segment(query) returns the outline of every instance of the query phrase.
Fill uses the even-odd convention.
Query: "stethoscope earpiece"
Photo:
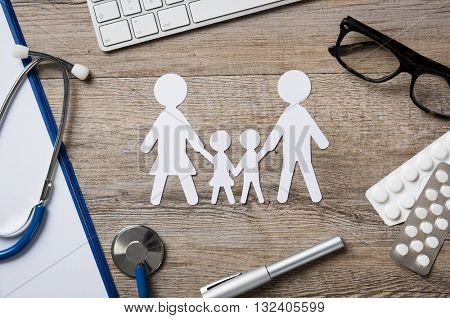
[[[12,54],[15,58],[22,59],[27,59],[29,56],[29,48],[25,46],[16,44],[16,45],[13,46],[12,50]]]
[[[82,81],[86,80],[89,75],[90,71],[89,70],[86,66],[79,64],[74,64],[71,70],[71,74],[75,76],[77,78]]]
[[[86,80],[89,75],[90,71],[86,66],[79,64],[73,64],[66,61],[60,58],[54,58],[62,63],[66,67],[70,70],[70,73],[78,79],[83,81]],[[20,59],[26,59],[35,54],[37,57],[48,57],[48,55],[43,53],[35,52],[30,52],[28,47],[21,45],[17,44],[12,47],[12,54],[15,58]]]

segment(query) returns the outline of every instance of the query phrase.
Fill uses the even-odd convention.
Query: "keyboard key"
[[[189,4],[191,11],[192,17],[194,22],[197,23],[205,21],[227,15],[250,9],[269,4],[278,2],[281,0],[240,0],[236,1],[224,0],[199,0],[201,1],[192,2]]]
[[[182,5],[174,7],[168,9],[162,10],[158,12],[158,15],[162,31],[166,31],[185,26],[190,24],[190,23],[187,11],[185,5]]]
[[[126,16],[134,14],[141,12],[141,9],[140,5],[139,0],[120,0],[123,12],[124,15]]]
[[[109,46],[123,42],[130,41],[132,37],[127,20],[117,22],[110,24],[100,26],[100,31],[104,45]]]
[[[184,1],[185,0],[165,0],[166,4],[169,5],[177,3]]]
[[[120,16],[120,12],[116,1],[112,1],[104,3],[94,6],[94,10],[96,15],[97,20],[99,23],[108,21],[119,18]]]
[[[163,0],[143,0],[144,9],[146,10],[150,10],[155,9],[163,6],[162,1]]]
[[[158,33],[158,29],[153,12],[148,14],[137,17],[131,19],[131,21],[134,32],[136,38],[139,38]]]

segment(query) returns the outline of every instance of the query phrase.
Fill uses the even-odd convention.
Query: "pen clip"
[[[201,294],[203,295],[203,294],[217,286],[242,274],[242,272],[240,272],[235,274],[217,281],[207,285],[201,288],[200,289]]]

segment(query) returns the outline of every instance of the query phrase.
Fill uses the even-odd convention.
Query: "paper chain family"
[[[212,193],[211,203],[216,205],[220,189],[224,188],[229,204],[235,204],[235,198],[231,187],[235,184],[229,173],[237,177],[243,170],[244,182],[241,198],[241,203],[246,204],[250,186],[253,184],[259,202],[264,203],[264,197],[261,189],[259,171],[259,163],[267,153],[273,151],[283,138],[283,162],[277,199],[281,204],[287,201],[296,164],[299,163],[308,191],[313,202],[320,202],[322,196],[311,161],[311,137],[316,142],[320,149],[325,149],[329,146],[329,142],[308,112],[299,104],[307,99],[311,91],[311,82],[307,75],[297,70],[291,70],[282,75],[278,83],[278,92],[281,98],[289,105],[285,110],[259,152],[255,150],[260,145],[260,136],[258,132],[252,129],[245,130],[240,137],[240,143],[247,151],[236,167],[231,162],[225,152],[231,146],[231,136],[225,131],[217,131],[210,137],[211,148],[217,152],[214,156],[209,153],[185,117],[177,108],[187,98],[187,85],[183,78],[175,74],[166,74],[158,79],[154,88],[154,94],[157,101],[165,107],[164,111],[160,114],[150,130],[140,148],[142,152],[148,153],[158,141],[158,156],[149,173],[155,177],[150,200],[153,205],[160,205],[166,181],[168,176],[178,176],[189,205],[194,205],[198,203],[198,196],[192,176],[196,174],[196,170],[187,156],[186,149],[187,141],[195,151],[203,155],[214,166],[214,174],[209,183],[213,188]]]

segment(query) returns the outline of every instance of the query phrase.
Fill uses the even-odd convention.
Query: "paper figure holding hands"
[[[211,136],[210,141],[211,147],[218,153],[214,156],[213,156],[203,149],[201,152],[204,157],[214,165],[214,174],[209,183],[213,188],[211,203],[216,205],[218,198],[220,188],[224,188],[229,204],[235,204],[235,198],[231,188],[234,184],[233,180],[230,176],[230,172],[236,176],[236,172],[235,168],[229,159],[225,152],[231,145],[231,138],[226,131],[217,131]]]
[[[278,84],[278,92],[281,98],[290,105],[284,111],[268,138],[260,153],[262,158],[270,151],[274,150],[281,139],[283,138],[283,163],[277,199],[281,204],[287,201],[296,164],[298,162],[311,198],[313,202],[321,202],[322,196],[314,171],[311,160],[311,138],[316,142],[320,149],[325,149],[329,146],[329,142],[308,112],[299,104],[307,99],[311,91],[311,82],[307,75],[300,71],[294,70],[287,72],[280,77]]]
[[[166,74],[158,79],[154,87],[154,94],[157,101],[165,107],[164,111],[159,115],[145,139],[140,148],[143,153],[149,153],[158,140],[158,155],[151,169],[150,174],[155,176],[154,183],[151,195],[150,200],[153,205],[158,205],[160,204],[166,181],[168,176],[178,176],[188,203],[192,205],[198,204],[198,196],[192,176],[196,175],[196,171],[186,153],[186,145],[188,141],[196,152],[201,152],[204,148],[203,144],[183,114],[177,108],[185,99],[187,95],[187,85],[183,78],[175,74]]]
[[[251,184],[253,184],[259,203],[264,203],[264,199],[260,184],[259,167],[259,162],[262,158],[261,154],[259,154],[254,150],[260,145],[260,136],[258,132],[252,129],[247,129],[241,134],[240,138],[240,142],[243,147],[247,150],[236,168],[236,176],[239,175],[242,170],[244,171],[244,182],[243,189],[241,197],[241,203],[244,204],[248,201],[247,200]]]

